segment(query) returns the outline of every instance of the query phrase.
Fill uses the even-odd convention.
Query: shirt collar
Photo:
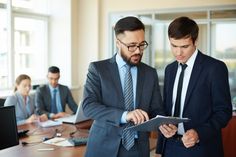
[[[186,63],[188,66],[189,67],[193,67],[194,63],[196,59],[196,57],[198,53],[198,49],[196,49],[192,55],[188,60]]]
[[[59,84],[56,88],[54,88],[49,84],[49,88],[52,93],[54,89],[56,89],[58,92],[59,88]]]
[[[120,55],[118,52],[116,56],[116,61],[118,66],[118,70],[119,69],[126,65],[126,63]]]

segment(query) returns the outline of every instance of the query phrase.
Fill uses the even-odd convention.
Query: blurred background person
[[[15,106],[15,110],[17,123],[18,125],[26,123],[30,123],[40,121],[46,121],[47,119],[47,115],[45,114],[39,116],[34,113],[36,113],[36,109],[34,96],[29,94],[31,89],[31,79],[28,75],[22,74],[16,78],[14,92],[11,96],[8,96],[4,104],[4,106]]]
[[[68,106],[74,114],[76,113],[78,105],[77,104],[73,98],[70,90],[67,86],[60,84],[59,85],[60,74],[60,70],[57,66],[52,66],[48,68],[48,75],[47,73],[48,84],[43,85],[37,88],[36,94],[36,99],[37,113],[41,115],[41,114],[45,114],[51,119],[55,119],[63,117],[70,115],[71,114],[66,113],[66,105],[68,105]]]
[[[158,154],[162,154],[163,157],[223,157],[224,155],[221,131],[228,123],[232,116],[232,108],[228,75],[228,70],[224,62],[221,61],[206,55],[198,49],[198,41],[199,27],[195,21],[185,16],[177,18],[171,22],[168,28],[168,34],[171,50],[175,60],[165,68],[164,88],[163,97],[163,102],[167,116],[186,117],[190,119],[191,121],[187,123],[182,123],[178,124],[177,132],[175,133],[176,128],[165,125],[161,125],[159,128],[162,134],[159,137],[156,152]]]

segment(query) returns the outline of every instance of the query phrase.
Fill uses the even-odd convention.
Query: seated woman
[[[36,112],[35,100],[33,96],[31,95],[29,95],[29,93],[31,89],[31,78],[27,75],[23,74],[18,76],[15,82],[15,85],[14,94],[8,97],[7,98],[4,104],[4,106],[15,106],[16,115],[17,125],[23,124],[26,123],[30,123],[40,121],[45,121],[48,119],[46,114],[39,116],[35,114]]]

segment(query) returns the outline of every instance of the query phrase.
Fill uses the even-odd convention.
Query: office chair
[[[4,104],[6,100],[7,99],[1,98],[0,99],[0,107],[4,106]]]

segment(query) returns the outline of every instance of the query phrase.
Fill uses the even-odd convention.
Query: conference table
[[[70,147],[66,147],[51,145],[43,143],[43,139],[46,138],[50,138],[54,136],[56,132],[61,134],[61,137],[68,138],[70,138],[73,134],[73,137],[88,137],[89,130],[91,126],[93,121],[92,120],[88,120],[88,121],[81,122],[75,125],[71,124],[66,124],[64,123],[61,125],[50,127],[45,127],[47,128],[40,127],[37,123],[25,124],[18,126],[18,130],[29,130],[26,137],[20,138],[19,140],[20,144],[6,149],[0,150],[0,157],[54,157],[52,156],[59,157],[83,157],[85,153],[86,147],[86,145],[80,146]],[[150,138],[150,150],[151,150],[155,149],[156,143],[156,139],[154,138]],[[49,148],[54,150],[43,150],[42,152],[42,149],[47,149]],[[21,143],[26,143],[28,144],[23,144]]]
[[[26,137],[20,138],[20,144],[3,150],[0,150],[0,156],[3,157],[50,157],[54,156],[59,157],[83,157],[86,149],[85,145],[81,146],[71,147],[64,147],[46,144],[42,143],[44,138],[50,138],[55,135],[55,132],[60,133],[61,137],[68,138],[72,135],[75,137],[87,137],[88,135],[88,130],[91,126],[92,122],[93,121],[89,120],[76,124],[77,125],[68,124],[64,124],[56,126],[45,128],[40,127],[40,126],[35,123],[30,124],[26,124],[18,126],[18,130],[27,129],[29,130]],[[49,148],[54,150],[41,150],[46,148],[47,149]],[[23,144],[21,143],[29,143],[27,144]]]

